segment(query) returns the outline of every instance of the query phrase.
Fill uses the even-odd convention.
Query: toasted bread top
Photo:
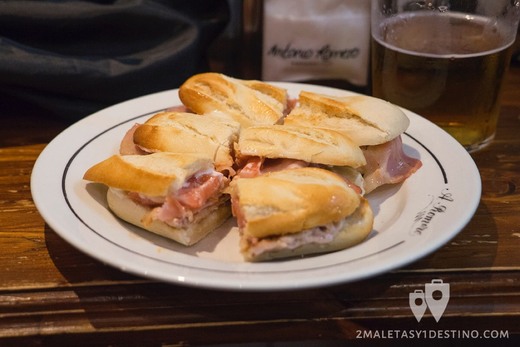
[[[211,170],[213,167],[211,160],[203,156],[192,154],[159,152],[148,155],[114,155],[96,164],[88,169],[83,176],[85,180],[102,183],[110,187],[128,191],[141,193],[148,196],[154,196],[158,197],[166,195],[171,188],[174,191],[178,190],[187,179],[197,172],[205,170]]]
[[[339,176],[327,170],[307,167],[309,168],[292,169],[268,173],[254,178],[236,178],[231,182],[230,191],[233,198],[234,209],[239,215],[239,225],[243,224],[241,232],[254,237],[262,237],[299,232],[306,229],[338,221],[350,215],[359,206],[361,197]]]
[[[198,153],[207,157],[213,160],[217,168],[224,168],[229,167],[233,164],[232,151],[233,144],[237,139],[240,128],[240,124],[232,120],[214,115],[200,115],[191,113],[173,112],[162,112],[155,115],[135,130],[133,138],[135,144],[154,152],[161,151],[166,152],[189,153]]]
[[[253,80],[241,80],[217,73],[201,73],[191,77],[183,83],[179,89],[179,96],[183,104],[195,113],[206,114],[218,112],[240,123],[243,128],[256,124],[275,124],[283,118],[287,103],[288,96],[286,90],[264,82]]]
[[[377,98],[361,95],[339,97],[319,94],[306,91],[301,91],[299,95],[298,104],[284,120],[284,124],[289,125],[297,124],[329,128],[346,133],[358,146],[369,145],[375,145],[387,142],[402,134],[409,127],[409,119],[397,106]]]
[[[373,212],[367,200],[362,198],[359,206],[353,213],[332,227],[329,225],[323,229],[324,234],[319,242],[314,242],[318,236],[310,229],[300,234],[296,233],[293,238],[282,235],[280,239],[275,237],[269,237],[256,242],[246,235],[240,239],[240,250],[246,260],[255,262],[314,254],[319,253],[326,253],[344,249],[355,245],[365,240],[372,230],[374,219]],[[306,242],[306,232],[310,237],[309,243]],[[334,228],[336,232],[329,230]],[[289,242],[289,247],[285,246]]]
[[[338,166],[349,166],[357,168],[366,164],[365,158],[361,150],[349,137],[342,133],[329,129],[314,127],[282,125],[261,125],[242,129],[236,149],[240,156],[257,156],[271,158],[285,158],[302,160],[311,163]]]

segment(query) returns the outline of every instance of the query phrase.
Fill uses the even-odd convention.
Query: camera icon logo
[[[409,305],[417,321],[420,322],[427,308],[428,308],[436,321],[437,323],[442,316],[448,304],[450,296],[450,287],[448,283],[443,283],[443,281],[439,279],[435,279],[430,282],[425,284],[425,290],[418,289],[411,293],[409,293]]]

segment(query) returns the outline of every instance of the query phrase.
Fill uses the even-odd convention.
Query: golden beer
[[[510,61],[512,42],[506,33],[511,29],[507,27],[502,28],[483,17],[458,13],[431,14],[429,11],[403,13],[380,23],[379,31],[374,32],[372,38],[372,94],[410,110],[429,119],[447,131],[470,151],[480,148],[490,141],[494,137],[499,111],[500,95],[503,77],[507,70]]]

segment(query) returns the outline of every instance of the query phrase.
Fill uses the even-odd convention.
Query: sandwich
[[[168,112],[164,111],[156,114],[149,119],[145,123],[134,126],[124,138],[120,147],[120,153],[124,155],[129,154],[147,154],[157,152],[192,153],[198,153],[212,160],[217,171],[230,173],[234,162],[233,153],[233,145],[237,140],[240,129],[240,124],[232,120],[214,114],[202,116],[193,113],[181,112]]]
[[[363,184],[358,169],[365,165],[366,161],[362,151],[349,137],[344,134],[331,129],[291,125],[257,125],[242,130],[235,148],[238,176],[243,177],[254,177],[268,172],[286,169],[312,166],[329,169],[343,176],[345,180],[353,185],[362,188]]]
[[[361,170],[363,177],[366,194],[383,185],[400,183],[404,181],[420,168],[422,164],[420,160],[408,156],[404,151],[401,136],[409,126],[409,119],[399,107],[380,99],[363,95],[345,96],[331,96],[305,91],[299,93],[298,106],[293,108],[284,121],[284,125],[295,125],[316,126],[333,129],[346,135],[351,138],[353,142],[361,148],[367,163]]]
[[[208,114],[217,113],[236,121],[240,123],[242,127],[246,127],[257,124],[275,124],[280,122],[286,114],[288,105],[288,95],[286,90],[265,82],[254,80],[243,80],[234,78],[218,73],[202,73],[193,76],[186,80],[179,88],[179,97],[182,103],[191,111],[198,114]]]
[[[240,251],[245,260],[254,262],[338,251],[355,245],[366,239],[373,227],[373,213],[366,199],[349,186],[341,177],[331,171],[319,168],[306,167],[302,168],[271,172],[251,178],[236,177],[231,183],[229,189],[231,196],[233,214],[236,218],[240,236]]]
[[[118,217],[134,225],[187,246],[193,245],[226,221],[231,215],[229,196],[223,192],[230,182],[223,174],[215,171],[211,160],[206,157],[194,154],[158,152],[147,155],[114,155],[88,169],[83,176],[85,180],[107,185],[107,200],[109,208]]]
[[[422,162],[405,154],[401,137],[409,125],[409,120],[399,108],[382,100],[365,96],[337,97],[302,91],[297,99],[289,99],[285,89],[261,81],[236,79],[217,73],[204,73],[190,77],[178,90],[182,104],[156,114],[141,124],[135,124],[126,134],[120,144],[119,153],[90,167],[84,174],[84,179],[107,186],[107,204],[114,215],[131,224],[187,246],[197,243],[232,216],[236,218],[240,239],[239,249],[245,260],[255,262],[333,252],[356,245],[367,238],[373,227],[374,215],[365,195],[382,185],[402,182],[420,168]]]
[[[362,95],[344,96],[337,96],[325,95],[302,90],[298,97],[298,104],[284,120],[284,124],[291,125],[295,124],[328,128],[343,132],[351,138],[353,142],[360,146],[376,145],[388,142],[402,134],[409,127],[409,119],[399,108],[392,104],[377,98]]]

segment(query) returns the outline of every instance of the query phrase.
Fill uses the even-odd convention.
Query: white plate
[[[118,151],[119,143],[126,131],[135,123],[142,123],[153,114],[166,108],[180,104],[177,90],[170,90],[127,101],[105,109],[79,121],[57,136],[43,151],[35,164],[31,179],[32,194],[37,208],[49,226],[68,242],[87,254],[124,271],[145,277],[173,283],[210,288],[237,290],[282,290],[323,286],[362,279],[404,266],[436,250],[456,235],[468,223],[480,201],[481,185],[479,173],[470,155],[451,137],[441,129],[417,115],[405,110],[412,123],[403,137],[406,153],[423,161],[423,167],[403,184],[374,191],[368,198],[375,214],[374,229],[367,240],[359,245],[343,251],[311,257],[264,263],[248,263],[243,261],[238,251],[237,230],[232,220],[195,246],[186,248],[118,220],[107,208],[104,187],[82,180],[83,173],[91,166]],[[336,95],[348,95],[353,93],[336,89],[292,83],[275,83],[289,90],[290,97],[296,97],[300,89]]]

